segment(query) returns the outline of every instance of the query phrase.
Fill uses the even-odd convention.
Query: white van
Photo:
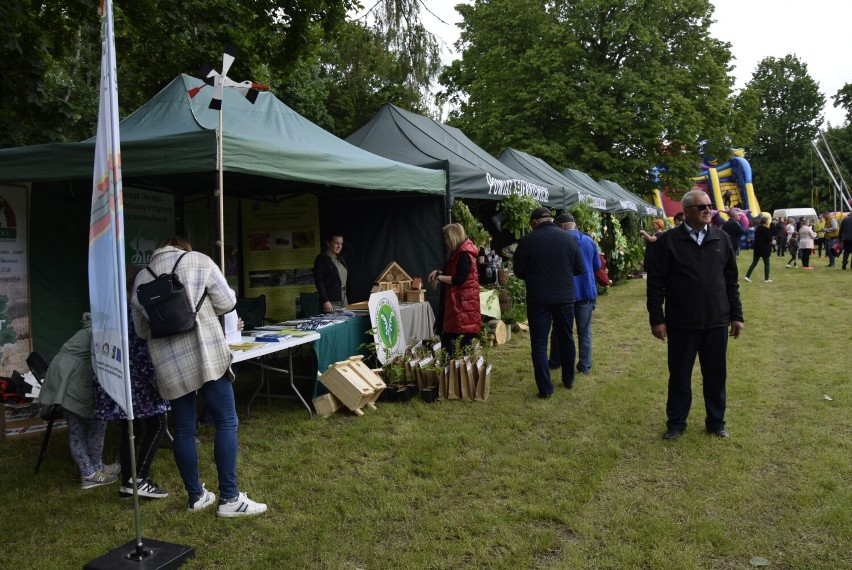
[[[778,219],[783,217],[787,218],[791,218],[795,221],[797,221],[801,218],[807,218],[811,227],[818,221],[818,216],[814,208],[788,208],[786,209],[776,209],[773,213],[773,218]]]

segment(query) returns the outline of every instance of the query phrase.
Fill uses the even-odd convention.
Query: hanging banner
[[[27,188],[23,186],[4,186],[0,187],[0,353],[2,357],[0,364],[0,375],[9,377],[15,369],[23,374],[28,369],[26,358],[31,350],[29,311],[27,222],[28,218],[27,199]]]
[[[149,262],[152,253],[168,238],[175,234],[175,205],[174,196],[167,193],[150,191],[134,188],[122,188],[125,230],[124,234],[127,248],[125,262],[127,264],[146,266]]]
[[[89,238],[89,290],[92,319],[93,355],[97,380],[109,396],[125,410],[129,419],[133,419],[129,377],[127,303],[125,279],[123,202],[121,178],[121,162],[113,24],[111,0],[104,0],[101,7],[102,56],[99,111],[94,161],[93,188]]]

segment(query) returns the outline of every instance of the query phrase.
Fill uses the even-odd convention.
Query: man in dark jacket
[[[724,418],[726,403],[726,356],[729,325],[731,337],[737,338],[744,329],[742,307],[739,295],[736,259],[727,234],[709,224],[712,216],[710,199],[703,191],[690,191],[683,197],[685,220],[681,226],[663,234],[651,259],[647,277],[647,306],[652,335],[664,342],[668,337],[668,397],[666,410],[668,421],[664,439],[677,439],[685,431],[692,398],[691,378],[696,356],[700,358],[706,414],[705,427],[708,432],[722,438],[729,437]]]
[[[741,239],[745,232],[736,216],[733,212],[729,212],[729,217],[720,228],[729,236],[735,255],[739,255]]]
[[[585,269],[576,239],[569,233],[554,224],[550,209],[540,206],[531,213],[532,232],[520,240],[514,255],[514,274],[526,282],[526,300],[533,366],[539,398],[550,398],[553,392],[547,353],[549,332],[552,321],[558,340],[560,359],[562,363],[574,363],[576,352],[573,338],[574,302],[574,276],[584,273]],[[562,369],[562,383],[567,388],[573,388],[575,372],[573,365],[564,365]]]
[[[839,228],[840,238],[842,241],[843,249],[842,270],[846,270],[849,256],[852,251],[852,214],[848,214],[841,222]]]

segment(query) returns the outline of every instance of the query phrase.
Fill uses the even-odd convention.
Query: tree
[[[852,83],[846,83],[832,98],[834,101],[833,105],[835,108],[842,107],[846,112],[846,123],[852,123]]]
[[[179,73],[195,73],[204,63],[220,68],[224,43],[236,44],[243,50],[229,73],[230,77],[263,81],[273,77],[284,83],[323,38],[331,33],[344,21],[346,13],[356,5],[356,0],[253,0],[245,3],[226,0],[184,0],[180,2],[161,2],[157,0],[134,0],[114,5],[120,110],[123,115],[135,110]],[[0,49],[4,67],[0,68],[0,126],[0,146],[81,139],[92,135],[96,127],[100,60],[100,27],[96,0],[9,0],[0,7],[0,27],[8,41]]]
[[[436,76],[439,64],[437,50],[425,59],[397,50],[378,27],[369,26],[360,20],[343,24],[334,37],[318,48],[317,55],[310,64],[306,64],[279,93],[282,99],[296,111],[338,136],[346,136],[367,122],[385,103],[392,103],[417,113],[426,113],[425,94],[432,78]],[[420,62],[416,68],[411,68],[414,61]],[[413,49],[431,49],[428,45]]]
[[[666,163],[670,185],[688,190],[698,162],[698,140],[707,139],[728,147],[736,124],[743,124],[731,93],[733,80],[729,73],[730,55],[729,45],[708,36],[713,8],[708,0],[648,0],[640,4],[619,0],[557,0],[547,3],[535,0],[493,0],[455,8],[464,16],[459,44],[462,54],[441,76],[445,99],[459,107],[451,122],[491,153],[499,153],[508,145],[530,152],[560,169],[570,165],[594,176],[613,179],[642,194],[651,188],[648,169]]]
[[[782,58],[767,57],[760,62],[745,90],[753,92],[759,102],[760,116],[757,133],[750,154],[751,167],[754,173],[754,185],[763,209],[767,211],[771,209],[806,203],[810,202],[811,188],[811,142],[816,136],[823,119],[822,112],[826,99],[819,91],[818,84],[808,75],[807,66],[794,55],[788,55]]]

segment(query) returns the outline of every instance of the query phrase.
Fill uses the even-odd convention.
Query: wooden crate
[[[425,302],[425,291],[422,289],[411,289],[406,291],[405,292],[405,302]]]
[[[323,385],[349,409],[359,415],[363,414],[362,408],[371,402],[375,391],[373,387],[366,382],[349,366],[347,360],[330,366],[319,378]]]
[[[323,417],[327,417],[343,407],[343,403],[331,393],[327,393],[320,396],[315,397],[312,401],[317,414]]]
[[[379,395],[386,389],[386,385],[380,376],[366,365],[363,361],[363,354],[351,357],[346,361],[353,371],[357,374],[369,385],[374,389],[374,393],[368,405],[375,408],[374,402],[378,399]]]

